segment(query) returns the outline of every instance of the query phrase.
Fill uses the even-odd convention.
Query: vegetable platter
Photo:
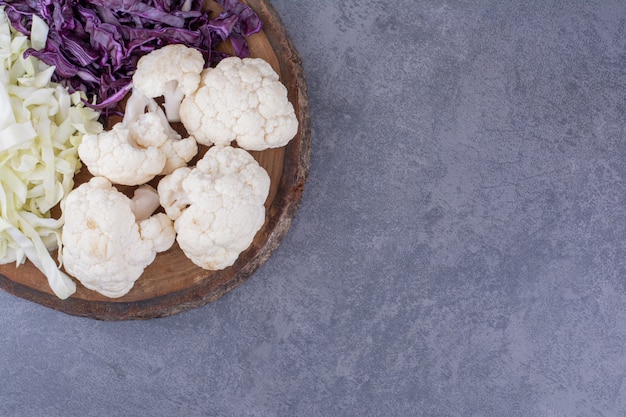
[[[15,262],[0,265],[0,288],[14,295],[65,313],[102,320],[146,319],[171,315],[214,301],[243,283],[267,260],[286,234],[299,207],[304,185],[308,175],[311,133],[305,77],[299,54],[292,43],[277,13],[268,0],[245,0],[246,4],[255,12],[262,24],[261,30],[245,38],[250,57],[264,59],[280,77],[280,81],[285,87],[288,100],[293,106],[298,124],[295,136],[284,146],[249,152],[269,176],[270,182],[268,195],[265,201],[265,219],[249,247],[240,253],[233,265],[217,270],[203,269],[190,260],[176,243],[167,250],[157,254],[153,262],[148,265],[129,291],[120,297],[111,298],[86,288],[78,281],[74,293],[65,300],[55,295],[45,275],[29,261],[16,266]],[[93,178],[84,165],[75,177],[75,189]],[[225,54],[235,54],[238,46],[226,41],[220,47]],[[206,0],[203,7],[212,13],[219,13],[220,7],[213,0]],[[196,163],[210,148],[200,144],[198,155],[190,164]],[[123,118],[123,112],[113,113],[106,122],[115,123]],[[131,196],[131,188],[120,186],[119,191]],[[121,104],[117,107],[122,110],[125,105]],[[157,186],[154,180],[150,185]]]

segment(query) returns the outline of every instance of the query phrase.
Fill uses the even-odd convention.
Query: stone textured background
[[[498,416],[625,416],[626,407],[626,4],[622,1],[462,1],[364,0],[340,1],[273,0],[302,57],[308,78],[313,130],[312,165],[300,211],[288,235],[269,261],[244,285],[213,304],[171,317],[141,322],[110,323],[72,317],[2,293],[0,303],[0,415],[5,416]]]

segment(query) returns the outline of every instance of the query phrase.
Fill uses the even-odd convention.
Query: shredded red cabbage
[[[37,51],[31,49],[25,52],[56,68],[53,80],[68,87],[71,92],[82,90],[87,94],[90,106],[107,114],[114,109],[130,89],[132,77],[138,60],[142,55],[168,44],[183,44],[198,49],[203,55],[208,66],[218,62],[227,55],[214,49],[223,40],[230,39],[236,56],[247,57],[249,52],[245,38],[261,30],[261,21],[251,8],[238,0],[215,0],[224,10],[213,18],[204,10],[202,0],[34,0],[16,1],[0,0],[14,28],[29,36],[33,13],[39,15],[48,25],[50,30],[45,49]]]

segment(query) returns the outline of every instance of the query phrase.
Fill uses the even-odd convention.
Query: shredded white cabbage
[[[65,299],[76,291],[76,283],[59,269],[62,260],[59,252],[57,265],[49,252],[59,247],[63,218],[53,218],[49,211],[60,203],[74,186],[73,177],[80,167],[77,148],[85,133],[99,133],[103,127],[98,121],[99,113],[83,105],[81,93],[69,94],[65,88],[50,81],[55,69],[32,57],[23,58],[24,51],[32,46],[38,49],[45,45],[48,29],[45,22],[33,15],[33,24],[30,39],[12,28],[3,8],[0,8],[0,263],[22,264],[27,258],[47,277],[50,287],[59,298]]]

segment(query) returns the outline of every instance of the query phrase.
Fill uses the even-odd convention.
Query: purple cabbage
[[[197,49],[202,53],[208,67],[214,65],[228,55],[215,49],[217,45],[227,39],[231,41],[235,55],[243,58],[250,55],[245,37],[261,31],[262,22],[251,8],[238,0],[215,0],[224,10],[215,17],[203,9],[203,0],[36,0],[14,1],[0,0],[13,27],[24,34],[29,35],[33,14],[37,15],[51,27],[45,49],[37,51],[30,49],[25,54],[31,55],[56,68],[53,80],[67,86],[70,91],[84,91],[88,97],[87,104],[107,115],[112,112],[130,89],[132,77],[139,57],[168,44],[184,44]]]

